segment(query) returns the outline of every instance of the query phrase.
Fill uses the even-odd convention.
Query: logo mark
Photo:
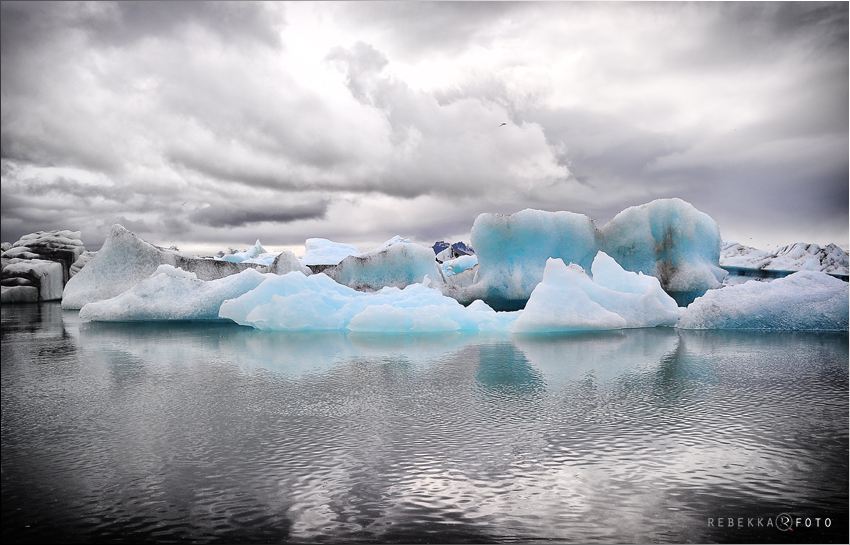
[[[779,530],[784,531],[793,531],[792,524],[793,526],[793,520],[791,516],[785,513],[783,513],[776,516],[776,526]]]

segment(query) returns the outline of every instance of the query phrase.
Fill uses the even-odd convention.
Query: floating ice
[[[522,308],[533,290],[542,279],[547,259],[559,258],[585,268],[589,267],[598,249],[596,228],[593,220],[586,216],[569,212],[549,212],[527,209],[508,216],[493,214],[480,214],[472,227],[472,243],[478,257],[479,268],[475,284],[459,292],[445,291],[465,303],[479,298],[498,310],[511,310]]]
[[[338,265],[342,260],[350,255],[360,255],[361,253],[356,247],[346,244],[334,242],[323,238],[311,238],[306,240],[305,245],[307,251],[300,260],[301,264],[306,266],[327,265]]]
[[[685,329],[743,329],[766,330],[825,330],[848,331],[848,283],[818,271],[800,271],[784,278],[776,279],[769,283],[751,282],[710,291],[690,304],[680,318],[677,327]]]
[[[88,303],[113,297],[129,289],[150,277],[157,269],[159,265],[168,264],[196,274],[201,280],[211,280],[235,274],[249,268],[256,268],[258,265],[192,257],[173,251],[157,247],[141,239],[120,225],[114,224],[102,248],[90,262],[66,284],[61,306],[66,309],[78,309]]]
[[[832,243],[822,248],[818,244],[798,243],[784,246],[774,251],[765,251],[742,245],[734,241],[724,240],[722,246],[720,254],[720,264],[724,266],[757,269],[790,271],[811,270],[847,275],[850,262],[848,255],[844,250]]]
[[[444,275],[447,276],[452,276],[472,267],[478,263],[477,257],[473,255],[464,255],[444,262],[440,265]]]
[[[687,301],[709,289],[719,288],[727,273],[719,267],[719,255],[721,244],[719,228],[712,218],[681,199],[659,199],[643,205],[628,208],[615,216],[600,232],[600,249],[615,259],[624,269],[656,277],[666,292],[679,295]]]
[[[97,252],[91,251],[85,251],[77,258],[71,266],[69,270],[69,279],[75,275],[95,256]]]
[[[254,269],[248,269],[234,275],[210,281],[199,280],[196,274],[166,264],[159,266],[151,277],[115,297],[86,304],[80,311],[80,318],[93,321],[158,321],[181,320],[220,320],[218,313],[222,303],[226,300],[235,298],[257,287],[265,279],[264,275]]]
[[[6,303],[15,302],[32,302],[61,300],[64,284],[63,264],[59,262],[40,259],[28,259],[12,258],[4,263],[3,272],[2,289],[0,289],[0,302]]]
[[[410,244],[412,242],[410,239],[404,238],[399,235],[395,235],[395,236],[385,242],[371,252],[369,253],[376,253],[380,252],[389,247],[395,244],[402,243],[406,243]]]
[[[336,266],[322,271],[341,284],[355,289],[375,291],[388,286],[403,288],[408,285],[420,283],[426,275],[436,281],[441,281],[442,278],[431,250],[413,243],[397,242],[389,246],[383,245],[381,249],[356,256],[348,256]]]
[[[435,332],[465,330],[507,330],[516,318],[516,313],[497,313],[482,303],[466,308],[453,299],[445,297],[425,284],[412,284],[403,289],[388,286],[375,293],[361,292],[340,284],[323,274],[308,276],[294,272],[281,276],[269,277],[255,289],[237,298],[222,303],[219,315],[241,324],[265,330],[294,331],[319,330],[342,330],[372,332]]]
[[[262,246],[258,239],[253,247],[244,252],[238,252],[223,256],[221,260],[237,263],[252,263],[269,266],[275,259],[277,254],[267,252]]]
[[[593,280],[588,276],[582,268],[575,264],[565,265],[561,259],[548,259],[542,282],[535,288],[524,310],[513,326],[513,331],[520,333],[534,333],[589,330],[602,330],[675,325],[679,317],[679,310],[674,300],[662,290],[659,281],[654,277],[626,271],[605,253],[599,251],[592,264]]]
[[[265,272],[281,275],[294,271],[299,271],[306,275],[312,274],[311,273],[310,269],[302,264],[295,255],[294,253],[288,250],[285,250],[278,254],[267,268]]]

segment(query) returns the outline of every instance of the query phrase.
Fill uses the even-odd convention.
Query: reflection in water
[[[766,541],[787,539],[786,533],[709,528],[707,517],[772,516],[785,511],[833,518],[832,530],[794,534],[803,541],[846,540],[848,459],[848,335],[678,331],[662,328],[567,335],[389,335],[330,333],[269,333],[227,324],[90,324],[52,304],[2,307],[2,529],[4,541],[190,540],[195,541],[375,541],[430,542],[560,540],[591,541]]]

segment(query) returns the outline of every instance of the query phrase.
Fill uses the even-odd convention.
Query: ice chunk
[[[86,304],[82,308],[79,315],[81,319],[95,321],[156,321],[179,320],[221,320],[218,314],[221,304],[226,300],[238,297],[257,287],[265,279],[264,275],[253,269],[248,269],[237,274],[214,280],[207,281],[199,280],[196,274],[166,264],[159,266],[152,276],[115,297]]]
[[[197,274],[199,279],[211,280],[235,274],[249,268],[257,268],[259,265],[198,258],[157,247],[141,239],[120,225],[114,224],[102,248],[92,260],[66,284],[61,306],[66,309],[77,309],[88,303],[113,297],[133,287],[151,276],[160,264],[168,264]]]
[[[473,255],[464,255],[450,260],[442,262],[441,266],[444,276],[452,276],[472,267],[478,263],[477,257]]]
[[[340,284],[322,273],[307,277],[297,271],[285,275],[269,277],[255,289],[237,298],[222,303],[219,315],[241,324],[265,330],[297,331],[302,330],[343,330],[373,332],[426,332],[468,330],[496,330],[507,331],[516,318],[516,313],[497,313],[485,307],[465,308],[456,301],[423,284],[413,284],[404,288],[386,287],[375,293],[361,292]]]
[[[410,239],[404,238],[399,235],[395,235],[395,236],[385,242],[378,247],[370,253],[375,253],[380,252],[389,247],[395,244],[400,243],[406,243],[410,244],[412,242]]]
[[[226,255],[220,258],[222,260],[237,263],[251,261],[265,265],[269,265],[274,259],[274,255],[267,252],[262,246],[260,240],[257,240],[254,246],[243,252],[236,252],[232,254]],[[257,261],[258,256],[272,256],[267,258],[267,262]]]
[[[815,270],[835,274],[847,275],[850,263],[846,252],[833,243],[821,248],[818,244],[798,243],[784,246],[772,252],[765,251],[742,245],[733,241],[724,240],[722,246],[720,254],[720,262],[721,266],[784,271]]]
[[[600,249],[615,259],[624,269],[654,276],[660,281],[662,289],[672,294],[680,294],[683,299],[691,299],[709,289],[719,288],[726,272],[718,266],[721,243],[719,228],[711,217],[699,211],[688,203],[679,199],[659,199],[643,205],[628,208],[615,216],[600,232]]]
[[[39,259],[27,259],[13,258],[8,260],[3,268],[2,278],[2,284],[7,287],[22,287],[29,286],[37,288],[38,295],[37,300],[46,301],[61,300],[64,284],[64,270],[62,262]],[[32,295],[31,290],[15,290],[8,293],[5,297],[19,299],[24,298],[29,299]]]
[[[322,271],[327,275],[342,284],[358,290],[377,290],[387,286],[402,288],[409,285],[420,283],[426,275],[435,280],[442,278],[431,250],[413,243],[398,242],[382,249],[357,256],[348,256],[336,266]]]
[[[533,290],[542,279],[548,258],[559,258],[585,268],[589,267],[598,249],[596,228],[593,220],[586,216],[569,212],[549,212],[527,209],[508,216],[493,214],[482,214],[475,220],[472,230],[472,243],[478,257],[479,268],[476,283],[455,295],[464,303],[480,298],[497,310],[511,310],[522,308]]]
[[[346,244],[334,242],[323,238],[311,238],[306,240],[305,245],[307,251],[300,260],[301,264],[308,266],[335,265],[339,264],[343,259],[351,255],[359,256],[361,253],[356,247]]]
[[[274,274],[281,275],[294,271],[299,271],[306,275],[310,275],[311,273],[309,268],[301,264],[295,254],[287,249],[278,254],[269,266],[267,267],[266,272]]]
[[[626,271],[604,252],[599,252],[592,263],[593,280],[588,276],[582,268],[575,264],[565,265],[561,259],[549,259],[545,268],[543,281],[535,288],[524,310],[513,326],[513,332],[527,333],[616,329],[675,325],[679,316],[679,310],[674,300],[661,289],[659,281],[654,277]]]
[[[770,282],[751,282],[710,291],[693,302],[683,313],[676,327],[685,329],[744,329],[767,330],[817,330],[848,331],[848,283],[818,271],[801,271]]]
[[[23,236],[13,244],[11,249],[4,253],[4,257],[17,257],[29,259],[40,259],[58,262],[62,264],[63,276],[63,283],[68,281],[70,277],[70,267],[85,250],[81,237],[81,231],[59,230],[41,231]],[[21,253],[13,255],[17,250]]]
[[[95,256],[97,252],[89,251],[83,252],[71,266],[69,272],[71,278],[75,275]]]

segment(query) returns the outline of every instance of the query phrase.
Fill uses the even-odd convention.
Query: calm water
[[[531,337],[448,335],[275,334],[224,324],[87,324],[55,304],[2,306],[2,542],[51,541],[337,542],[348,541],[419,542],[567,541],[572,542],[769,542],[773,541],[846,542],[848,535],[848,335],[687,332],[662,328],[587,335]],[[800,522],[783,532],[773,525],[783,512]]]

